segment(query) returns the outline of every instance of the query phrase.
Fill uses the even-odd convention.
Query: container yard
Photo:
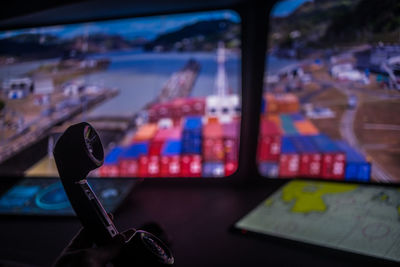
[[[204,117],[204,98],[192,99],[187,100],[179,106],[181,111],[172,113],[171,108],[163,115],[159,114],[154,116],[149,116],[149,122],[140,126],[131,139],[130,143],[123,146],[117,146],[111,149],[106,156],[104,164],[99,171],[100,177],[219,177],[231,175],[236,171],[238,163],[239,128],[239,121],[233,121],[222,124],[217,117],[209,118]],[[200,103],[198,108],[184,109],[185,103]],[[173,123],[165,123],[166,119],[171,121],[170,114],[173,114]],[[159,103],[155,107],[160,108]],[[199,111],[203,111],[201,117]],[[173,106],[169,103],[163,104]],[[151,106],[150,110],[154,110]]]
[[[320,178],[332,180],[343,180],[352,181],[369,182],[371,178],[371,163],[367,161],[365,157],[345,142],[341,140],[333,140],[330,137],[319,132],[318,128],[300,112],[299,105],[299,101],[295,95],[290,93],[278,94],[266,93],[263,97],[257,159],[259,172],[264,176],[271,178]]]

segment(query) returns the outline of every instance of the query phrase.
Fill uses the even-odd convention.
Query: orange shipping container
[[[140,127],[134,136],[133,141],[147,141],[153,138],[156,133],[157,133],[158,129],[158,128],[157,124],[153,123],[149,124],[146,124]]]
[[[294,123],[297,130],[301,135],[315,135],[319,134],[319,130],[308,120],[304,120],[306,121],[295,121]]]

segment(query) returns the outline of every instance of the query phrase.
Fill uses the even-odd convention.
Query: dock
[[[47,115],[42,115],[36,118],[36,119],[25,125],[23,129],[0,144],[0,162],[4,162],[17,154],[24,149],[32,145],[41,139],[49,135],[52,128],[69,120],[81,113],[86,109],[89,109],[103,102],[104,101],[114,97],[119,93],[119,89],[105,89],[100,92],[95,94],[87,95],[87,99],[79,105],[74,106],[55,111]]]

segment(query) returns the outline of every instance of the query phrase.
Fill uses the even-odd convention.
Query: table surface
[[[128,197],[115,213],[115,224],[120,231],[133,227],[138,227],[148,222],[156,222],[164,228],[169,238],[176,261],[175,266],[217,266],[224,265],[239,266],[280,265],[335,266],[339,265],[344,266],[386,264],[391,263],[382,260],[350,253],[267,236],[245,235],[232,231],[232,225],[263,200],[286,182],[281,180],[271,180],[260,183],[246,184],[203,183],[156,181],[145,181],[135,186]],[[62,250],[80,228],[80,222],[74,217],[65,218],[61,217],[2,216],[0,222],[0,238],[1,242],[0,259],[28,263],[41,266],[50,266]]]

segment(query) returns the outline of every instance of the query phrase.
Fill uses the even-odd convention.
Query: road
[[[340,127],[340,131],[341,135],[354,149],[358,150],[361,154],[366,155],[365,151],[360,145],[354,132],[354,121],[359,104],[357,100],[357,105],[352,109],[347,109],[344,113],[341,120]],[[374,161],[372,164],[371,176],[378,181],[385,182],[392,182],[396,180],[393,176],[385,171],[379,164]],[[349,97],[351,93],[347,85],[346,88],[343,84],[336,82],[332,82],[332,86],[339,90],[348,97]]]

